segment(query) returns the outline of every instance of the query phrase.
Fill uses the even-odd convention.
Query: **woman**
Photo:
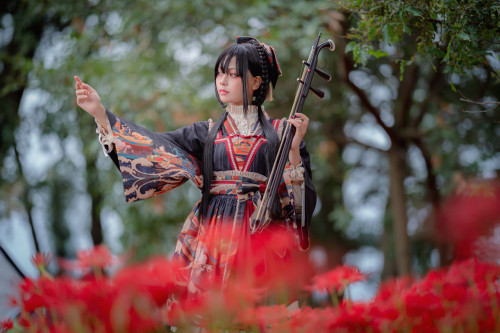
[[[122,174],[127,202],[151,197],[177,187],[189,179],[201,189],[202,197],[188,216],[178,240],[174,257],[183,267],[180,279],[187,286],[189,294],[195,294],[204,289],[208,281],[224,286],[235,267],[245,261],[252,254],[245,250],[252,236],[252,215],[258,206],[272,166],[286,121],[271,119],[261,106],[265,100],[272,100],[272,91],[281,72],[274,48],[251,37],[238,37],[236,43],[225,49],[217,59],[214,70],[216,97],[225,111],[216,122],[208,121],[198,122],[168,133],[154,133],[116,116],[104,108],[98,95],[94,89],[75,76],[77,103],[80,107],[95,117],[100,140],[106,153],[111,157]],[[299,247],[304,250],[309,246],[308,228],[316,200],[316,195],[312,184],[309,156],[303,140],[309,121],[306,115],[298,114],[296,118],[288,120],[296,129],[283,179],[277,194],[278,199],[271,215],[274,225],[295,229]]]

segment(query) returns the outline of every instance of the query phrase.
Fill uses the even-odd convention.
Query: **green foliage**
[[[431,60],[435,67],[444,65],[444,73],[457,74],[461,76],[468,76],[468,70],[486,63],[488,55],[498,53],[498,45],[500,33],[500,25],[499,21],[500,7],[497,0],[478,0],[456,1],[444,0],[422,1],[383,1],[361,0],[357,1],[340,1],[341,7],[356,16],[355,23],[351,28],[348,36],[360,45],[352,48],[355,61],[365,65],[369,55],[375,55],[373,50],[385,49],[389,46],[397,46],[404,52],[395,52],[390,56],[394,59],[410,60],[415,56]],[[385,45],[380,45],[379,41],[383,41]],[[498,72],[493,74],[498,78]]]

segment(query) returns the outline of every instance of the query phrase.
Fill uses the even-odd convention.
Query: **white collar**
[[[233,105],[229,104],[226,108],[226,111],[234,117],[236,115],[243,115],[245,114],[243,105]],[[246,111],[247,116],[255,113],[256,115],[258,112],[258,106],[254,105],[248,105],[247,112]]]
[[[249,105],[246,114],[245,114],[243,106],[228,105],[226,109],[227,111],[233,119],[237,127],[237,129],[240,135],[249,136],[253,134],[252,131],[253,131],[258,120],[258,106],[254,105]]]

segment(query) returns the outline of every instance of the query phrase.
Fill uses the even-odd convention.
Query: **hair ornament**
[[[271,73],[271,79],[272,87],[274,88],[276,84],[277,80],[282,74],[282,72],[276,55],[276,51],[273,46],[269,45],[270,44],[260,42],[256,38],[247,36],[240,36],[236,38],[236,43],[239,44],[252,43],[250,42],[255,41],[261,45],[265,50],[267,54],[268,60],[272,70]]]

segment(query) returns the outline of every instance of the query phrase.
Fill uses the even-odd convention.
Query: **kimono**
[[[177,242],[174,257],[183,267],[179,280],[187,287],[188,293],[195,294],[203,290],[205,281],[216,279],[220,285],[224,286],[234,266],[236,257],[242,253],[243,244],[251,237],[250,222],[265,189],[267,177],[266,158],[266,139],[257,118],[256,107],[251,106],[246,119],[241,110],[230,110],[214,141],[213,174],[208,210],[204,219],[200,219],[200,200],[187,217]],[[104,149],[114,161],[122,176],[126,202],[130,202],[150,198],[175,188],[189,180],[202,189],[203,150],[206,138],[213,125],[212,121],[203,121],[165,133],[153,132],[106,111],[109,122],[106,132],[99,124],[97,131]],[[311,181],[310,159],[304,141],[300,148],[302,166],[293,168],[288,162],[278,191],[283,215],[280,224],[295,233],[299,250],[305,250],[309,247],[308,231],[317,196]],[[286,119],[273,119],[264,114],[280,137],[286,124]]]

